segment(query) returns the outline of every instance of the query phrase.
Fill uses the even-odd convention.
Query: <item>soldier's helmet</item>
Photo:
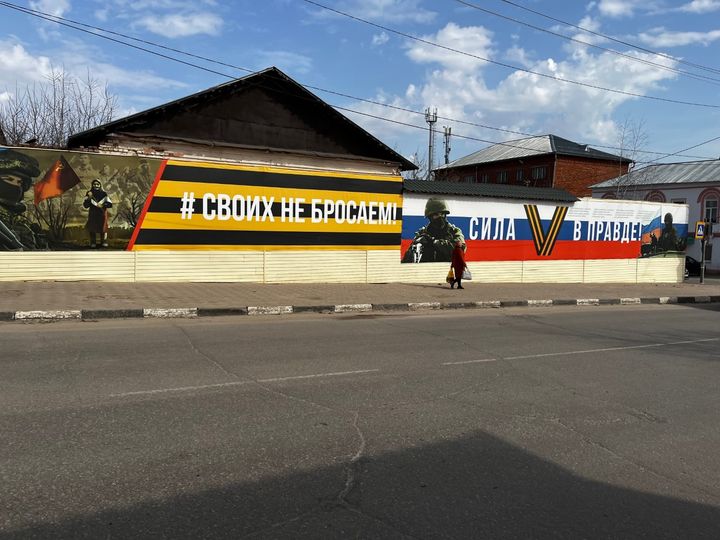
[[[0,148],[0,199],[13,203],[21,201],[24,193],[30,188],[33,182],[33,178],[39,175],[40,171],[38,161],[32,157],[11,149]]]
[[[441,199],[437,198],[429,198],[426,203],[424,215],[427,219],[431,214],[442,213],[446,215],[450,213],[449,207],[445,201]]]

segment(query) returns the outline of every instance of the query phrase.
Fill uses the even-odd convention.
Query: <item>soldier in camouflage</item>
[[[33,232],[25,225],[19,221],[19,217],[26,211],[26,206],[23,200],[25,192],[29,190],[33,183],[33,178],[40,173],[38,162],[32,157],[17,151],[3,147],[0,150],[0,250],[22,250],[32,246],[33,240]]]
[[[424,213],[429,222],[426,226],[417,230],[410,246],[402,258],[402,262],[450,262],[455,243],[460,242],[464,251],[466,248],[464,236],[460,228],[448,222],[447,216],[450,212],[447,204],[444,200],[436,198],[429,198],[426,204]]]

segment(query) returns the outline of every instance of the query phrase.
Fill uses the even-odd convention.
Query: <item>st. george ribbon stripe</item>
[[[539,213],[536,206],[532,205],[524,205],[529,224],[530,225],[536,253],[540,255],[545,241],[544,238],[544,233],[542,228],[542,224],[539,218]]]
[[[148,212],[153,213],[174,213],[179,214],[182,204],[182,198],[178,197],[164,197],[154,196],[149,207]],[[203,203],[202,198],[196,197],[193,206],[193,215],[202,215],[203,209]],[[301,204],[300,207],[303,211],[302,216],[309,219],[311,215],[312,204]],[[272,203],[272,215],[277,218],[281,217],[281,203]],[[401,204],[398,204],[395,213],[395,219],[399,221],[402,219],[402,211]],[[348,216],[352,218],[357,216],[360,207],[356,207],[348,211]],[[208,204],[208,210],[217,210],[217,202]],[[261,212],[265,209],[261,204]]]
[[[557,207],[553,215],[551,222],[551,226],[547,236],[545,242],[541,255],[548,256],[551,254],[558,236],[559,231],[564,220],[564,218],[568,210],[567,207]]]
[[[308,246],[317,245],[380,246],[395,245],[400,246],[400,232],[394,233],[355,233],[263,231],[203,230],[186,230],[142,229],[139,233],[135,243],[139,245],[145,244],[160,245],[299,245]]]
[[[378,193],[391,194],[401,194],[403,184],[401,180],[395,181],[369,180],[361,179],[312,175],[280,174],[282,173],[210,168],[169,165],[164,170],[161,182],[167,182],[180,181],[185,182],[239,185],[336,191]]]

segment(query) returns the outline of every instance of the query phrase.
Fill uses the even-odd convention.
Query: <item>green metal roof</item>
[[[554,188],[529,187],[512,185],[481,183],[463,183],[421,180],[404,180],[403,185],[403,191],[412,193],[435,194],[465,196],[483,198],[494,198],[566,202],[576,202],[578,198],[565,190]]]

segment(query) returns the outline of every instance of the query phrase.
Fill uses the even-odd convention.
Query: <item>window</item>
[[[480,182],[483,183],[488,183],[489,181],[489,175],[486,173],[484,173],[480,175]]]
[[[705,221],[717,223],[718,219],[718,199],[710,198],[704,200],[704,217]]]
[[[497,175],[497,182],[500,183],[507,183],[508,175],[507,171],[499,171]]]
[[[533,167],[531,170],[531,176],[533,180],[540,180],[545,179],[546,175],[546,167]]]
[[[671,199],[671,203],[682,204],[686,204],[686,199],[684,198],[678,198],[676,199]]]
[[[523,171],[524,170],[520,169],[516,171],[516,182],[520,184],[523,183],[523,177],[524,179]]]
[[[644,196],[644,200],[654,202],[658,202],[663,203],[667,201],[666,197],[665,197],[664,193],[658,190],[652,190]]]
[[[470,183],[472,183],[474,179],[472,175],[468,175],[463,178],[463,182]]]

